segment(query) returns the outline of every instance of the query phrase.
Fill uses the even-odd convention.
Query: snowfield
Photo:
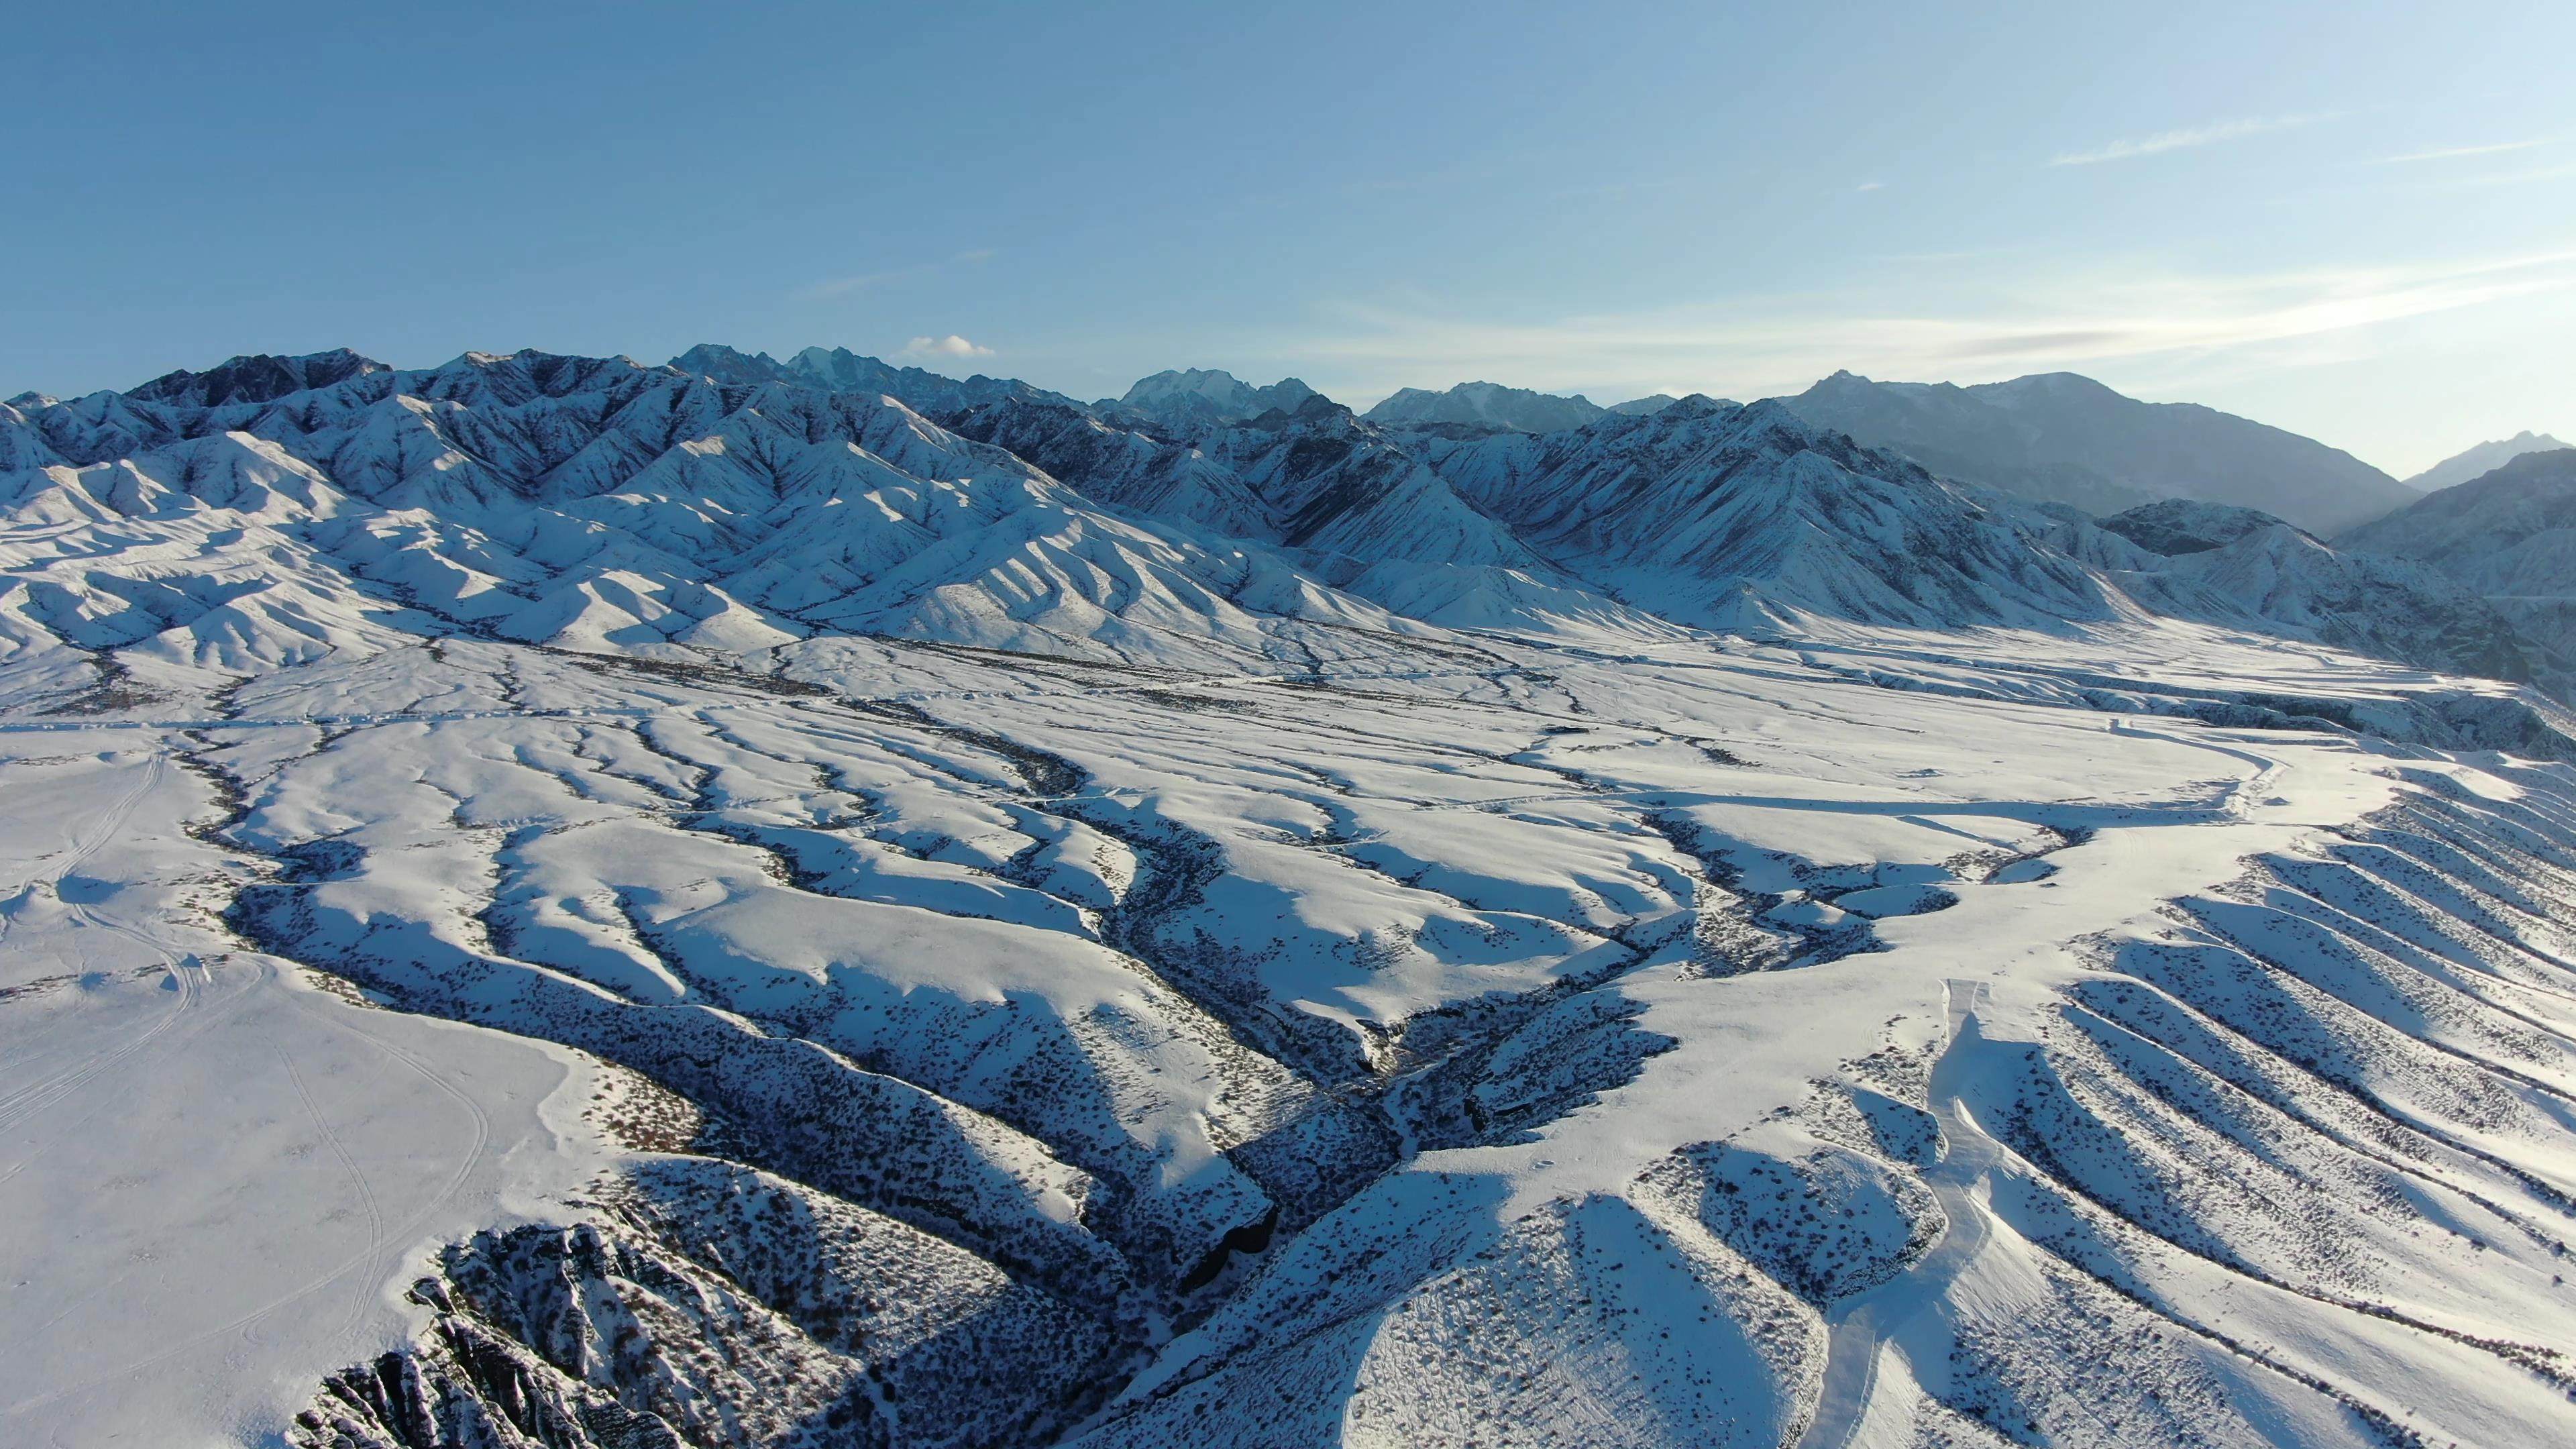
[[[944,384],[955,428],[888,396],[531,353],[409,373],[312,358],[89,399],[9,405],[0,589],[0,1441],[356,1446],[2541,1444],[2575,1439],[2576,720],[2529,687],[2372,658],[2150,572],[2124,540],[2047,527],[1765,409],[1689,402],[1564,433],[1413,440],[1319,411],[1191,418],[1192,440],[1149,436],[1015,384]],[[1092,490],[1014,450],[1110,460]]]

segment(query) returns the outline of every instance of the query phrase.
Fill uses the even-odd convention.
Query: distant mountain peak
[[[1877,382],[1843,370],[1784,402],[1810,420],[1843,431],[1868,447],[1900,453],[1936,473],[2096,514],[2114,514],[2167,497],[2252,507],[2328,536],[2410,502],[2415,493],[2386,474],[2324,443],[2199,405],[2146,403],[2076,373],[2054,372],[1971,386]]]
[[[1702,417],[1724,415],[1743,411],[1747,405],[1729,399],[1715,398],[1703,393],[1695,392],[1672,401],[1663,407],[1642,415],[1649,416]]]
[[[1402,388],[1361,415],[1369,422],[1401,426],[1438,425],[1478,426],[1510,431],[1542,433],[1583,426],[1608,412],[1581,395],[1556,395],[1484,381],[1471,381],[1438,392],[1419,388]]]
[[[1179,394],[1187,394],[1228,401],[1248,387],[1226,369],[1166,370],[1140,379],[1131,386],[1121,400],[1132,405],[1141,405]]]
[[[1102,402],[1102,408],[1124,408],[1169,423],[1232,423],[1250,420],[1274,411],[1294,412],[1309,400],[1321,396],[1301,380],[1291,377],[1260,388],[1245,383],[1224,369],[1168,370],[1137,380],[1120,399]]]
[[[765,352],[750,355],[723,344],[701,343],[672,358],[670,365],[685,371],[721,382],[751,385],[777,380],[785,371],[784,366]]]
[[[2408,486],[2424,492],[2431,492],[2465,483],[2488,473],[2525,454],[2565,449],[2571,445],[2547,434],[2524,430],[2507,439],[2482,442],[2405,480]]]
[[[1657,393],[1613,405],[1606,411],[1623,416],[1650,416],[1672,405],[1681,399],[1669,393]]]

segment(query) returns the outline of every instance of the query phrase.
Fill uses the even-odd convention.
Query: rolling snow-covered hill
[[[1387,429],[1322,400],[1160,432],[1022,384],[698,349],[671,367],[520,352],[400,370],[342,354],[236,361],[141,388],[0,411],[0,1441],[285,1443],[298,1449],[1142,1445],[2535,1444],[2576,1434],[2576,1293],[2563,1280],[2576,1180],[2576,718],[2533,689],[2444,667],[2465,590],[2254,514],[2187,506],[2092,523],[1944,479],[1768,404],[1690,400],[1543,434]]]

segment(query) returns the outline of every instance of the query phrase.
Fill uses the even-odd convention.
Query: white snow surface
[[[2241,598],[2368,587],[2304,534],[2257,529],[2177,570],[1753,409],[1696,399],[1577,431],[1400,449],[1343,413],[1291,438],[1220,429],[1116,476],[1201,482],[1268,537],[1089,492],[888,396],[823,392],[700,348],[695,369],[520,353],[204,405],[115,395],[9,405],[0,553],[0,1442],[395,1446],[824,1445],[2538,1444],[2576,1437],[2576,1293],[2564,1281],[2576,1153],[2576,721],[2531,690],[2353,654],[2321,637],[2345,612],[2258,631]],[[239,397],[321,374],[248,361],[171,387]],[[1350,518],[1427,524],[1390,549]]]
[[[589,1096],[596,1064],[553,1044],[431,1018],[376,1010],[315,990],[295,964],[241,949],[210,915],[239,874],[240,860],[181,831],[209,811],[204,785],[177,762],[187,742],[154,729],[74,728],[9,734],[0,748],[0,788],[8,803],[0,942],[0,1219],[14,1226],[0,1241],[0,1435],[12,1444],[228,1444],[275,1434],[286,1412],[311,1395],[314,1369],[398,1347],[427,1320],[399,1294],[436,1246],[485,1226],[553,1213],[602,1166],[603,1146],[573,1111]]]

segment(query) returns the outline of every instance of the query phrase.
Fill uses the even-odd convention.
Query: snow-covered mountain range
[[[2499,466],[2469,481],[2451,484],[2396,514],[2352,530],[2339,543],[2420,562],[2487,598],[2529,636],[2562,651],[2576,646],[2576,449],[2520,452]]]
[[[0,1222],[0,1441],[274,1442],[309,1449],[1050,1445],[2531,1444],[2576,1433],[2576,1297],[2562,1280],[2576,1190],[2576,731],[2561,654],[2513,624],[2478,565],[2550,519],[2548,454],[2447,493],[2456,543],[2404,560],[2243,508],[2173,500],[2095,521],[1854,440],[1781,400],[1592,411],[1571,427],[1362,417],[1295,384],[1164,373],[1109,404],[811,348],[784,362],[710,345],[662,365],[521,351],[399,369],[347,354],[240,359],[124,392],[0,404]]]

